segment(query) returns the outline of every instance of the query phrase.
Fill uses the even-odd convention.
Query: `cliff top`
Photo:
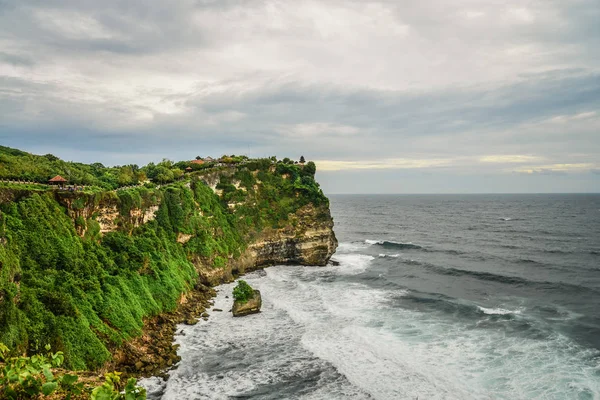
[[[314,175],[315,168],[314,163],[310,162],[305,165],[303,156],[300,162],[285,158],[279,161],[276,157],[252,159],[244,155],[224,155],[218,159],[197,157],[193,160],[175,162],[165,158],[159,163],[150,163],[141,167],[135,164],[131,164],[119,166],[105,166],[100,163],[93,163],[89,164],[65,161],[51,154],[37,155],[0,145],[0,183],[4,185],[29,185],[32,190],[49,190],[48,182],[54,177],[63,176],[67,182],[58,182],[57,187],[69,190],[93,192],[107,190],[113,190],[132,187],[150,183],[162,185],[185,179],[190,175],[203,174],[210,171],[235,167],[247,168],[251,170],[258,170],[281,164],[309,170],[310,175]]]

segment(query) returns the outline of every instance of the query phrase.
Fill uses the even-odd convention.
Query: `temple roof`
[[[59,175],[58,175],[48,181],[51,182],[67,182],[67,180],[61,176]]]

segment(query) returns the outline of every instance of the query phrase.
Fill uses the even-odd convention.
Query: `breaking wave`
[[[410,243],[405,243],[383,240],[373,240],[368,239],[364,241],[366,244],[380,246],[384,248],[393,249],[406,249],[404,250],[413,249],[422,249],[421,246]]]
[[[478,305],[478,309],[485,314],[492,315],[504,315],[517,314],[521,314],[521,310],[513,310],[515,311],[499,308],[487,308],[479,306]]]

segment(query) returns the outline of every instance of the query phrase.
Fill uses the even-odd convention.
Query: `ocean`
[[[155,377],[143,381],[153,399],[525,399],[600,399],[600,194],[543,194],[531,195],[339,195],[330,197],[339,247],[333,258],[339,265],[323,267],[277,266],[249,274],[243,278],[263,293],[262,313],[242,318],[231,318],[231,284],[220,286],[215,306],[224,312],[210,312],[211,318],[194,326],[182,326],[176,338],[182,360],[166,383]]]

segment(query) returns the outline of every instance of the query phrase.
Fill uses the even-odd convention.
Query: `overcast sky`
[[[304,157],[317,162],[318,178],[327,193],[581,192],[600,192],[600,0],[378,0],[318,0],[314,1],[210,0],[153,1],[147,0],[0,0],[0,144],[38,153],[53,153],[67,160],[123,164],[236,153],[254,156]]]

